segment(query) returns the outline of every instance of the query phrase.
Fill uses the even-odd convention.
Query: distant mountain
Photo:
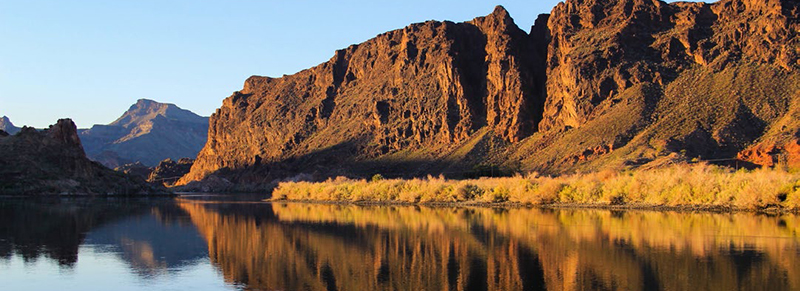
[[[0,117],[0,130],[6,131],[8,133],[13,135],[19,132],[20,128],[16,127],[9,119],[9,118],[5,116],[1,116],[3,117]]]
[[[156,166],[160,161],[170,158],[176,160],[186,157],[194,158],[207,141],[208,117],[202,117],[187,110],[182,109],[173,104],[167,104],[145,99],[140,99],[125,112],[120,118],[108,125],[96,125],[89,129],[80,130],[80,136],[87,154],[91,158],[111,168],[115,168],[128,163],[139,162],[148,166]]]

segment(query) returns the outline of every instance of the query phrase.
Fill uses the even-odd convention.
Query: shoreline
[[[800,212],[800,172],[790,172],[780,169],[734,170],[728,168],[705,164],[690,165],[675,165],[663,168],[639,170],[585,173],[554,177],[532,174],[509,177],[456,180],[437,177],[406,179],[385,179],[378,174],[370,180],[339,177],[322,182],[281,182],[272,193],[271,201],[288,201],[363,204],[429,205],[446,205],[563,208],[642,209],[677,211],[796,213]]]
[[[181,195],[175,193],[153,194],[140,194],[128,195],[106,194],[35,194],[31,195],[21,194],[4,194],[0,193],[0,199],[34,198],[176,198]]]
[[[335,205],[374,206],[421,206],[435,208],[463,208],[470,207],[503,209],[524,208],[554,209],[628,211],[652,211],[675,212],[685,212],[728,213],[784,214],[800,214],[800,210],[796,209],[789,209],[775,206],[761,209],[751,209],[720,205],[684,205],[674,206],[637,203],[636,204],[613,205],[600,203],[594,204],[572,203],[531,204],[512,202],[495,203],[485,202],[416,202],[418,203],[399,201],[343,201],[301,200],[282,200],[264,199],[263,202],[268,203],[293,203],[302,204]]]

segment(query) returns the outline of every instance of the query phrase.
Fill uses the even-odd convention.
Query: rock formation
[[[130,163],[114,168],[115,171],[140,178],[143,180],[147,180],[153,170],[153,168],[146,166],[139,162]]]
[[[373,39],[337,52],[329,62],[284,78],[251,77],[246,81],[243,89],[226,99],[210,120],[209,140],[190,173],[183,181],[199,180],[220,169],[239,170],[254,166],[264,166],[272,171],[294,172],[294,167],[325,166],[387,159],[384,164],[390,164],[394,161],[419,160],[439,159],[483,128],[492,128],[491,135],[508,142],[516,141],[535,132],[545,88],[537,86],[544,77],[536,42],[515,25],[505,9],[498,7],[491,15],[463,23],[429,21],[379,35]],[[400,172],[408,169],[394,168]]]
[[[176,162],[171,159],[167,159],[160,162],[150,173],[147,178],[148,182],[160,185],[170,186],[173,184],[189,172],[195,160],[187,158],[182,158]]]
[[[800,43],[796,37],[800,28],[798,2],[783,0],[723,0],[712,4],[683,2],[671,3],[649,0],[617,0],[613,1],[566,1],[555,8],[548,21],[549,40],[547,56],[547,95],[540,129],[547,137],[530,139],[514,153],[527,168],[556,173],[574,169],[576,164],[567,157],[600,146],[614,149],[581,161],[577,165],[595,169],[612,164],[621,164],[636,160],[645,162],[677,152],[702,159],[736,159],[738,153],[759,140],[784,140],[798,132],[799,126],[790,123],[800,88],[799,67]]]
[[[5,116],[1,116],[3,117],[0,117],[0,131],[3,131],[11,135],[16,134],[21,129],[17,127],[9,120],[9,118]]]
[[[80,135],[85,147],[87,155],[92,159],[102,163],[110,168],[114,168],[130,163],[140,162],[149,167],[157,165],[160,161],[168,158],[177,159],[188,157],[194,158],[206,142],[208,126],[208,118],[202,117],[171,104],[160,103],[145,99],[141,99],[120,117],[109,125],[95,125],[91,129],[81,130]]]
[[[568,0],[537,20],[529,35],[518,28],[502,6],[487,16],[463,23],[429,21],[382,34],[361,44],[338,51],[329,62],[284,78],[250,77],[242,90],[234,93],[210,119],[208,140],[192,169],[178,184],[202,180],[213,175],[241,184],[265,184],[301,173],[323,178],[339,174],[361,176],[380,173],[394,177],[441,173],[456,177],[476,165],[499,165],[508,169],[556,174],[607,167],[640,166],[675,154],[702,159],[734,159],[750,147],[763,142],[789,142],[800,130],[794,119],[796,99],[800,98],[800,45],[798,39],[800,4],[793,0],[722,0],[712,4],[680,2],[670,4],[655,0]]]
[[[135,179],[108,169],[86,157],[74,123],[68,119],[62,119],[49,128],[40,132],[30,127],[23,127],[19,133],[13,136],[0,137],[0,157],[0,193],[5,194],[39,195],[52,194],[98,194],[123,195],[146,194],[166,194],[165,190],[146,185],[144,181]]]

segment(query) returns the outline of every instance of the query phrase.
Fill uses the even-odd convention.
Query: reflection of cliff
[[[498,237],[473,237],[467,232],[448,232],[443,229],[420,233],[401,228],[388,230],[373,226],[355,227],[348,225],[319,224],[304,222],[286,224],[251,216],[225,215],[206,206],[195,204],[182,204],[208,241],[211,261],[219,267],[229,283],[243,283],[252,289],[315,290],[476,290],[507,290],[520,289],[524,285],[542,285],[534,280],[539,263],[527,251]]]
[[[657,212],[561,211],[527,209],[437,209],[410,207],[372,207],[294,204],[261,205],[261,211],[270,215],[239,215],[196,204],[182,204],[208,242],[212,262],[218,265],[229,282],[246,284],[253,289],[372,290],[412,289],[417,290],[468,290],[472,289],[507,290],[661,289],[668,290],[717,290],[756,289],[783,290],[800,288],[798,260],[800,218],[792,216],[779,217],[744,214],[700,214]]]

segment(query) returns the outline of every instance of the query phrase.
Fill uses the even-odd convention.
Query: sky
[[[522,29],[528,31],[539,14],[548,12],[559,2],[554,0],[499,0],[495,2],[469,0],[341,1],[215,0],[94,0],[69,1],[56,0],[0,0],[0,116],[5,115],[17,126],[46,127],[60,118],[71,117],[81,129],[112,122],[141,97],[173,104],[207,117],[233,92],[241,89],[245,79],[252,75],[278,77],[320,64],[330,59],[336,50],[365,41],[381,33],[428,20],[465,21],[491,13],[495,5],[504,5]]]

